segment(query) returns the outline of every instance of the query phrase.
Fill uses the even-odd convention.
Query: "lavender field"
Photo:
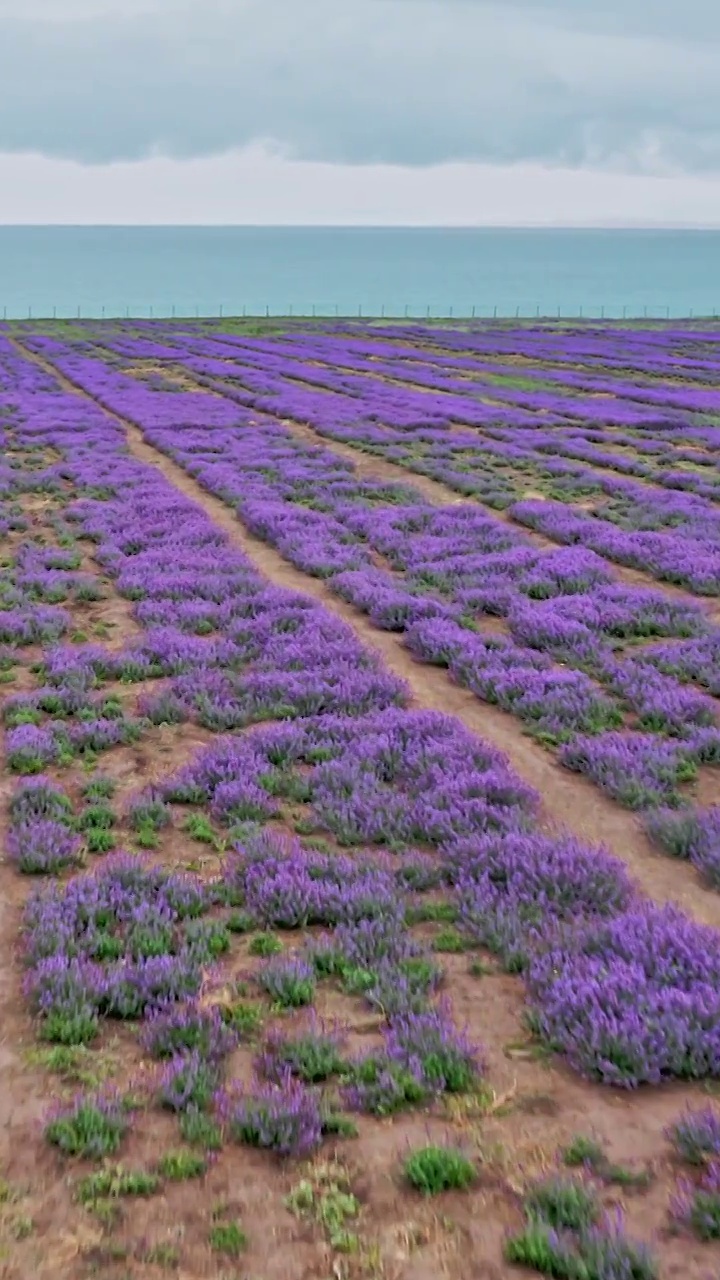
[[[132,321],[5,325],[0,331],[0,668],[3,729],[2,985],[0,1270],[5,1277],[239,1276],[249,1280],[497,1280],[532,1273],[577,1280],[708,1280],[720,1265],[720,887],[720,329],[709,326],[538,327]]]

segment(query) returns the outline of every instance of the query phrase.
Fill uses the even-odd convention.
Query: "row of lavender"
[[[691,398],[686,404],[667,384],[649,391],[649,399],[663,411],[637,416],[636,402],[645,396],[646,389],[637,385],[636,376],[622,382],[589,384],[589,398],[536,400],[524,390],[514,390],[505,383],[531,383],[549,371],[531,366],[486,366],[495,369],[493,385],[479,385],[471,376],[473,369],[484,368],[481,355],[465,362],[470,367],[464,382],[445,389],[433,386],[434,353],[380,337],[369,330],[364,336],[338,339],[322,334],[296,335],[270,342],[235,338],[220,334],[204,337],[202,355],[233,364],[224,371],[215,364],[215,376],[246,376],[249,388],[263,393],[274,386],[266,381],[268,371],[283,381],[286,392],[296,382],[364,402],[369,420],[377,405],[390,414],[403,399],[397,388],[402,387],[420,422],[429,427],[464,421],[472,408],[468,424],[493,431],[509,421],[525,444],[528,457],[540,458],[551,446],[541,427],[555,427],[551,440],[572,458],[651,479],[671,488],[705,484],[710,495],[718,496],[714,462],[697,447],[717,446],[718,431],[699,414],[717,409],[716,400],[697,405]],[[195,354],[195,334],[173,330],[164,335],[160,329],[150,340],[159,351],[157,339]],[[654,459],[664,469],[659,471],[631,456],[614,451],[625,447]],[[663,470],[683,463],[707,468],[705,480],[688,472]],[[548,375],[562,381],[576,377],[572,370]],[[473,396],[472,406],[457,400],[459,394]],[[674,373],[674,363],[663,366],[666,378]],[[596,443],[610,444],[612,451],[598,451]],[[633,416],[626,425],[623,414],[630,408]],[[442,399],[426,394],[435,390],[443,391]],[[532,436],[539,431],[542,440],[536,444]],[[522,434],[524,426],[532,429],[533,435]],[[424,395],[411,394],[423,385]],[[471,441],[467,434],[452,439]],[[520,352],[527,345],[519,338]],[[424,381],[417,384],[421,369]],[[692,447],[681,446],[685,438]],[[670,408],[675,394],[676,408]],[[654,438],[647,441],[648,429]]]
[[[697,606],[669,600],[660,593],[616,583],[602,559],[581,550],[540,552],[525,543],[521,535],[470,505],[438,509],[396,486],[361,483],[347,464],[326,450],[299,445],[284,428],[269,420],[239,418],[230,404],[212,396],[150,390],[94,361],[52,350],[61,367],[111,407],[131,417],[151,440],[237,509],[245,523],[304,571],[323,576],[334,590],[367,612],[376,625],[402,632],[406,644],[422,659],[448,667],[457,681],[518,717],[543,743],[559,747],[559,758],[567,767],[581,771],[621,803],[640,809],[681,803],[699,767],[720,760],[720,740],[715,699],[686,686],[696,681],[715,695],[720,635]],[[652,833],[691,858],[715,888],[720,884],[717,811],[682,811],[680,827],[668,814],[652,815]],[[223,705],[221,691],[203,703],[204,724],[235,728],[238,714]],[[215,627],[218,608],[206,602],[182,617],[186,629]],[[624,653],[628,641],[658,636],[671,637],[670,644]],[[483,632],[482,617],[491,613],[506,619],[509,636]],[[152,604],[139,606],[147,620],[161,615]]]
[[[596,419],[599,424],[653,426],[659,421],[672,428],[688,427],[687,415],[718,414],[720,403],[718,392],[693,389],[694,377],[685,386],[668,386],[646,381],[632,368],[628,378],[600,379],[579,375],[574,371],[572,335],[564,334],[561,342],[565,366],[561,371],[527,363],[543,358],[532,335],[520,330],[508,335],[508,350],[520,365],[484,361],[484,340],[475,340],[472,357],[463,363],[462,378],[446,377],[447,361],[427,349],[427,334],[419,347],[406,345],[404,329],[391,340],[383,330],[366,329],[360,333],[338,335],[325,331],[277,336],[269,340],[230,335],[212,330],[203,333],[208,355],[237,359],[255,368],[258,353],[269,358],[271,368],[277,358],[283,359],[286,372],[300,374],[303,381],[363,398],[375,381],[388,379],[441,394],[429,402],[436,410],[445,402],[446,416],[482,413],[482,402],[518,411],[518,421],[529,421],[529,414],[548,413],[558,420]],[[173,342],[193,339],[199,330],[153,324],[147,328],[149,340],[161,347],[168,338]],[[676,377],[676,356],[672,354],[654,370],[660,378]],[[535,383],[568,392],[565,397],[531,389]],[[592,398],[613,401],[593,404]]]
[[[620,863],[570,840],[528,835],[535,802],[500,759],[449,719],[403,709],[404,689],[386,675],[342,626],[302,597],[269,589],[197,509],[150,469],[123,455],[119,429],[103,415],[71,396],[64,396],[26,366],[13,367],[14,389],[9,399],[23,418],[14,431],[22,446],[37,442],[59,451],[66,484],[97,495],[72,502],[65,513],[83,537],[93,538],[99,563],[116,582],[143,582],[144,600],[162,601],[164,626],[145,620],[137,607],[144,634],[122,654],[91,645],[50,647],[39,675],[46,682],[21,702],[31,713],[60,718],[64,725],[93,704],[106,679],[152,676],[168,681],[138,708],[141,733],[144,716],[182,721],[220,687],[246,722],[279,718],[285,722],[221,740],[147,801],[208,805],[217,822],[263,824],[282,810],[281,797],[300,795],[313,827],[358,850],[350,860],[244,830],[219,878],[208,882],[124,857],[32,896],[25,931],[28,991],[46,1034],[59,1040],[89,1039],[102,1018],[156,1016],[169,1002],[182,1006],[169,1041],[196,1047],[171,1063],[168,1097],[197,1100],[203,1071],[218,1068],[216,1047],[204,1060],[196,1045],[208,1043],[207,1016],[193,1003],[203,974],[225,947],[228,907],[242,907],[257,922],[281,928],[332,926],[326,935],[310,932],[297,950],[263,968],[258,979],[277,999],[305,1004],[318,980],[339,979],[387,1015],[385,1048],[352,1065],[344,1102],[381,1112],[463,1085],[480,1067],[471,1046],[452,1028],[446,1008],[434,1002],[443,975],[410,934],[408,909],[415,895],[444,885],[470,938],[496,951],[510,969],[524,972],[536,1030],[581,1071],[611,1083],[715,1075],[720,1071],[720,936],[638,898]],[[316,1141],[323,1131],[318,1097],[283,1077],[283,1084],[258,1086],[256,1094],[227,1095],[235,1129],[261,1140],[279,1107],[293,1108]],[[65,826],[68,811],[59,786],[40,776],[22,781],[12,807],[15,849],[46,838],[47,824]],[[29,749],[32,767],[64,763],[55,752],[56,718],[17,727],[6,735],[10,754]],[[225,608],[222,630],[207,639],[189,637],[178,623],[183,605],[209,598]]]
[[[660,410],[669,423],[680,420],[678,412],[712,413],[718,402],[716,393],[698,397],[693,394],[714,383],[717,358],[717,336],[715,330],[657,331],[650,346],[651,331],[619,331],[611,326],[593,331],[537,327],[496,329],[485,327],[467,333],[450,329],[435,331],[410,326],[383,329],[356,326],[333,326],[320,335],[321,342],[351,341],[350,353],[374,361],[402,359],[406,379],[411,380],[419,363],[429,379],[435,372],[458,371],[463,377],[447,389],[470,395],[474,384],[487,378],[498,388],[508,384],[509,391],[528,392],[528,408],[547,409],[549,404],[531,399],[533,388],[560,389],[570,396],[593,394],[631,401],[631,406],[648,405]],[[301,330],[286,335],[287,341],[303,345],[307,337]],[[565,417],[577,416],[578,404],[569,400]],[[368,363],[357,367],[371,373]],[[673,382],[669,388],[663,385],[669,376]]]
[[[630,458],[596,447],[597,438],[610,433],[580,431],[579,419],[617,420],[618,410],[591,407],[624,402],[593,399],[577,408],[574,421],[540,406],[540,413],[473,401],[471,406],[446,393],[437,396],[385,381],[354,380],[318,368],[311,352],[301,361],[291,344],[246,341],[240,349],[220,340],[170,332],[165,341],[117,338],[113,349],[134,359],[181,360],[206,387],[232,397],[240,405],[309,424],[320,434],[361,447],[418,473],[429,475],[508,514],[512,519],[537,529],[557,541],[584,545],[613,561],[647,572],[661,580],[683,585],[700,594],[717,594],[720,589],[720,514],[712,506],[719,493],[715,477],[718,428],[648,417],[642,429],[652,432],[650,446],[663,449],[662,434],[690,436],[694,448],[675,453],[674,463],[690,462],[690,469],[656,472],[634,457],[636,440],[626,433],[616,439],[631,450]],[[555,502],[523,501],[528,489],[540,489]],[[611,473],[614,469],[652,479],[655,484],[639,483]],[[587,510],[568,509],[564,499],[582,498]],[[458,422],[482,428],[482,436],[452,426]],[[403,373],[403,362],[399,359],[394,372]],[[657,483],[675,492],[658,492]]]
[[[718,498],[716,455],[719,438],[717,427],[689,428],[687,423],[670,421],[665,433],[671,439],[682,431],[716,452],[714,457],[695,448],[675,454],[675,462],[690,462],[697,470],[699,457],[707,463],[707,479],[692,471],[660,471],[602,448],[578,431],[577,424],[616,418],[623,400],[596,400],[575,406],[574,419],[565,417],[560,406],[530,405],[523,421],[515,422],[505,406],[478,405],[486,419],[481,440],[469,433],[448,430],[448,420],[463,422],[462,407],[448,402],[443,423],[429,397],[382,382],[372,386],[365,379],[352,389],[327,383],[327,375],[318,373],[310,353],[299,362],[278,342],[243,351],[241,365],[195,357],[187,365],[206,379],[219,380],[238,392],[242,403],[307,422],[332,433],[348,419],[351,439],[358,426],[363,427],[363,442],[386,452],[390,445],[405,453],[404,462],[411,470],[419,466],[462,491],[478,484],[477,496],[509,508],[512,517],[530,525],[537,510],[516,502],[533,474],[560,497],[597,496],[593,516],[576,513],[574,525],[548,531],[560,541],[583,541],[609,558],[649,571],[662,579],[683,583],[702,593],[717,593],[720,515],[705,498]],[[597,467],[628,472],[672,489],[694,488],[695,496],[668,493],[612,475],[598,475]],[[663,424],[655,415],[642,424],[656,448],[661,443]],[[688,558],[703,551],[705,562],[702,576],[694,576]],[[687,545],[679,555],[677,542],[667,541],[667,531],[680,527]],[[635,437],[624,435],[614,439],[635,451]],[[319,393],[293,380],[300,378],[304,384],[314,381],[322,388]],[[404,371],[401,358],[392,367],[396,377]]]
[[[472,360],[487,360],[496,371],[499,361],[512,362],[511,367],[531,370],[538,365],[536,376],[543,379],[550,370],[565,375],[579,369],[584,374],[631,373],[640,384],[657,377],[665,378],[670,364],[675,382],[714,381],[717,353],[717,326],[686,326],[620,327],[611,325],[573,327],[552,325],[518,326],[472,326],[465,330],[451,327],[436,329],[420,326],[406,325],[398,333],[386,328],[380,335],[391,347],[413,343],[445,358],[460,359],[466,371],[472,371]],[[369,334],[358,326],[338,325],[333,331]]]
[[[528,399],[526,407],[513,406],[509,389],[504,399],[496,397],[505,382],[525,384],[546,371],[527,366],[495,366],[494,385],[480,388],[468,376],[450,391],[417,384],[418,367],[431,370],[436,358],[426,342],[420,347],[406,346],[373,329],[339,339],[322,331],[284,335],[268,340],[233,336],[218,330],[154,324],[150,326],[114,327],[110,334],[115,351],[131,357],[136,354],[138,339],[145,339],[147,358],[164,360],[183,353],[216,361],[211,371],[218,377],[245,374],[251,387],[260,393],[272,388],[277,377],[338,396],[338,405],[355,399],[355,415],[371,420],[374,407],[383,403],[387,412],[415,412],[415,425],[448,427],[455,422],[480,429],[508,424],[515,427],[558,426],[568,440],[585,439],[585,432],[594,432],[590,439],[620,446],[627,444],[651,457],[667,452],[665,463],[698,461],[698,448],[718,441],[712,420],[690,405],[668,409],[666,387],[654,393],[659,408],[648,413],[633,406],[634,395],[642,391],[632,378],[602,392],[593,386],[588,397],[554,405]],[[93,326],[85,326],[88,337],[79,342],[87,350],[92,349]],[[514,339],[515,352],[524,350],[525,336],[519,333]],[[602,465],[603,458],[589,449],[587,456]],[[675,449],[685,439],[691,447],[683,453]],[[610,465],[618,465],[619,455],[608,455]],[[103,355],[107,330],[98,351]],[[646,440],[648,430],[659,440]],[[711,415],[713,405],[703,407]],[[624,426],[628,435],[618,434]]]

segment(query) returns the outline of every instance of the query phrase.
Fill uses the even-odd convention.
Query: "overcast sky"
[[[0,221],[419,222],[431,223],[662,222],[720,224],[720,4],[715,0],[315,0],[0,0]]]

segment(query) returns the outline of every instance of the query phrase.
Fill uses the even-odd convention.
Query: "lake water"
[[[720,231],[355,228],[153,227],[5,227],[0,227],[0,314],[8,318],[94,316],[183,316],[292,314],[416,316],[526,316],[545,315],[654,317],[720,314]]]

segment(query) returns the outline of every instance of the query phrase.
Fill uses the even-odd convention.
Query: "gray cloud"
[[[673,39],[683,41],[717,39],[720,35],[720,12],[713,0],[690,0],[686,3],[680,3],[676,0],[600,0],[597,4],[590,0],[502,0],[505,11],[539,16],[570,29],[611,32]]]
[[[356,163],[381,162],[420,165],[448,160],[527,161],[659,172],[720,170],[720,9],[715,0],[605,0],[601,6],[585,0],[217,0],[25,0],[21,19],[14,0],[0,0],[0,151],[29,150],[96,163],[159,154],[188,157],[217,153],[263,139],[294,157]]]

